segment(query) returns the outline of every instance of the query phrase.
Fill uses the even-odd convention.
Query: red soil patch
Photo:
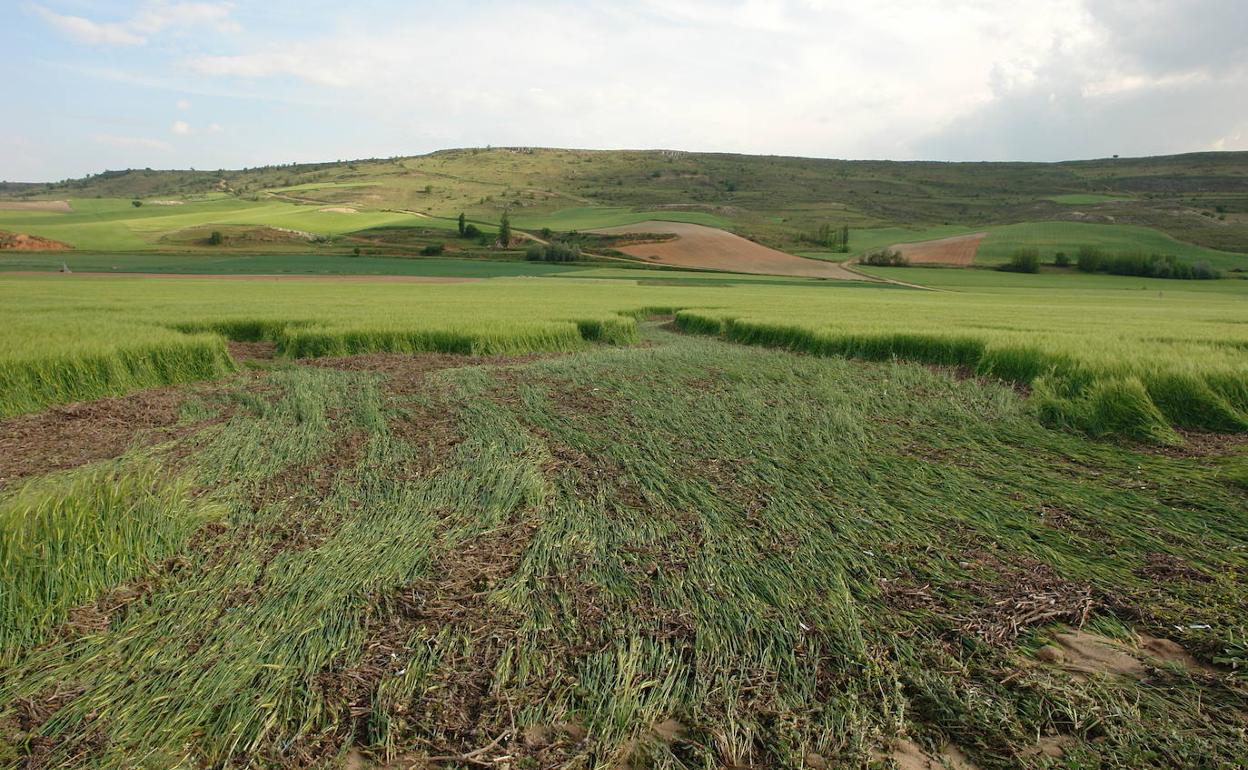
[[[12,233],[0,230],[0,250],[33,251],[66,250],[73,248],[66,244],[53,240],[21,233]]]
[[[33,211],[68,213],[73,211],[68,201],[61,200],[59,201],[0,201],[0,210]]]
[[[618,251],[652,263],[754,274],[798,276],[853,280],[864,280],[864,276],[854,273],[834,263],[800,257],[769,248],[726,231],[695,224],[655,221],[648,221],[630,225],[597,229],[589,232],[608,235],[646,233],[677,236],[663,241],[620,245]]]
[[[986,231],[972,234],[912,243],[895,244],[890,248],[899,252],[912,264],[936,264],[962,266],[970,266],[973,262],[980,244],[987,235]]]
[[[75,272],[64,277],[69,278],[83,277],[88,278],[141,278],[186,279],[235,280],[244,281],[315,281],[348,282],[415,283],[449,283],[472,282],[483,280],[479,278],[450,276],[371,275],[323,275],[301,274],[188,274],[166,273],[116,272]],[[10,271],[3,275],[51,275],[46,271]]]

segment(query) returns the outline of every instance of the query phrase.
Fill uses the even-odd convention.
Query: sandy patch
[[[865,280],[864,276],[847,270],[839,264],[804,258],[778,251],[725,231],[695,224],[655,221],[647,221],[631,225],[596,229],[588,232],[610,235],[642,233],[676,235],[676,238],[650,243],[636,243],[616,247],[624,253],[651,263],[755,274],[799,276],[852,280]]]
[[[341,282],[408,283],[455,283],[480,281],[484,279],[471,277],[445,276],[375,275],[323,275],[301,274],[188,274],[166,273],[114,272],[75,272],[66,276],[51,272],[31,271],[0,272],[0,277],[7,275],[34,276],[48,276],[57,275],[68,280],[76,278],[140,278],[185,279],[234,280],[243,281],[316,281]]]
[[[935,264],[965,266],[970,266],[973,262],[980,244],[988,234],[984,232],[919,242],[896,244],[890,247],[905,256],[911,264]]]
[[[146,201],[146,205],[161,206],[179,206],[184,204],[184,201],[170,200],[154,200],[150,201]]]
[[[1041,648],[1035,656],[1043,662],[1052,664],[1078,676],[1097,674],[1111,674],[1141,679],[1146,673],[1150,664],[1176,664],[1191,671],[1217,673],[1215,670],[1201,663],[1175,642],[1138,633],[1139,649],[1134,649],[1118,641],[1081,630],[1073,630],[1056,634],[1054,644]]]
[[[325,207],[318,209],[318,211],[324,213],[354,214],[358,213],[356,209],[348,207]]]
[[[35,211],[65,213],[71,213],[72,209],[68,201],[61,200],[59,201],[0,201],[0,210],[29,211]]]
[[[44,251],[67,250],[73,247],[61,242],[26,234],[0,231],[0,250],[25,251]]]
[[[949,744],[941,749],[939,756],[933,757],[928,755],[913,741],[901,739],[895,741],[888,753],[877,751],[873,752],[873,759],[880,762],[890,759],[902,770],[977,770],[977,766],[956,746]]]

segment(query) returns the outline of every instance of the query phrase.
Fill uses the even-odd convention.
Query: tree
[[[499,235],[498,239],[500,244],[504,247],[509,246],[511,239],[511,229],[508,212],[505,209],[500,220],[499,231]]]
[[[132,199],[132,206],[136,208],[140,207],[143,205],[143,201],[138,199],[134,199],[133,201]]]
[[[461,212],[458,217],[458,232],[461,237],[465,236],[466,228],[466,219],[465,214]]]
[[[217,246],[222,244],[224,240],[222,233],[216,230],[212,231],[208,240],[208,245]]]

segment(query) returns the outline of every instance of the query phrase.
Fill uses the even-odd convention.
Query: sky
[[[671,149],[843,158],[1034,161],[1248,149],[1248,0],[711,0],[571,0],[426,2],[421,0],[0,0],[3,118],[0,122],[0,181],[50,181],[120,168],[219,168],[416,154],[452,147],[481,146]]]

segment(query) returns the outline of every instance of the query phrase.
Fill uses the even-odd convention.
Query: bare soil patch
[[[301,274],[194,274],[172,273],[110,272],[76,272],[64,276],[69,279],[76,278],[145,278],[178,279],[232,280],[245,281],[309,281],[377,283],[448,283],[471,282],[483,280],[479,278],[450,276],[372,275],[323,275]],[[5,275],[36,275],[45,276],[53,273],[47,271],[10,271]]]
[[[354,214],[358,213],[356,209],[348,207],[335,206],[318,209],[319,212],[325,213]]]
[[[723,230],[695,224],[655,221],[647,221],[632,225],[596,229],[588,232],[607,235],[654,234],[661,236],[672,235],[677,237],[656,242],[626,243],[616,247],[621,252],[648,262],[676,266],[719,270],[752,274],[781,275],[849,280],[867,280],[864,276],[848,270],[838,264],[800,257],[775,250]]]
[[[926,754],[919,745],[909,739],[900,739],[895,742],[888,753],[873,751],[873,759],[880,761],[891,759],[902,770],[976,770],[977,766],[956,746],[949,744],[943,747],[937,757]]]
[[[135,446],[172,438],[177,434],[173,429],[179,418],[179,408],[188,393],[183,389],[168,387],[143,391],[126,396],[54,407],[44,412],[0,420],[0,489],[18,480],[119,456]]]
[[[0,231],[0,250],[27,251],[51,251],[68,250],[73,247],[61,242],[37,236],[20,233],[15,233]]]
[[[973,262],[980,244],[989,233],[982,232],[972,234],[912,243],[895,244],[889,248],[900,252],[912,264],[934,264],[964,266],[970,266]]]
[[[249,342],[227,341],[227,347],[230,355],[235,361],[240,362],[260,360],[273,360],[276,353],[276,344],[271,342]]]
[[[1053,644],[1040,649],[1036,657],[1046,663],[1052,664],[1079,676],[1095,674],[1111,674],[1136,678],[1143,678],[1149,669],[1148,663],[1176,664],[1190,671],[1217,674],[1217,670],[1201,663],[1176,642],[1138,633],[1139,649],[1134,649],[1119,641],[1082,630],[1073,630],[1056,634]]]
[[[72,208],[69,202],[65,200],[56,200],[54,201],[0,201],[0,210],[29,211],[68,213],[72,212]]]

